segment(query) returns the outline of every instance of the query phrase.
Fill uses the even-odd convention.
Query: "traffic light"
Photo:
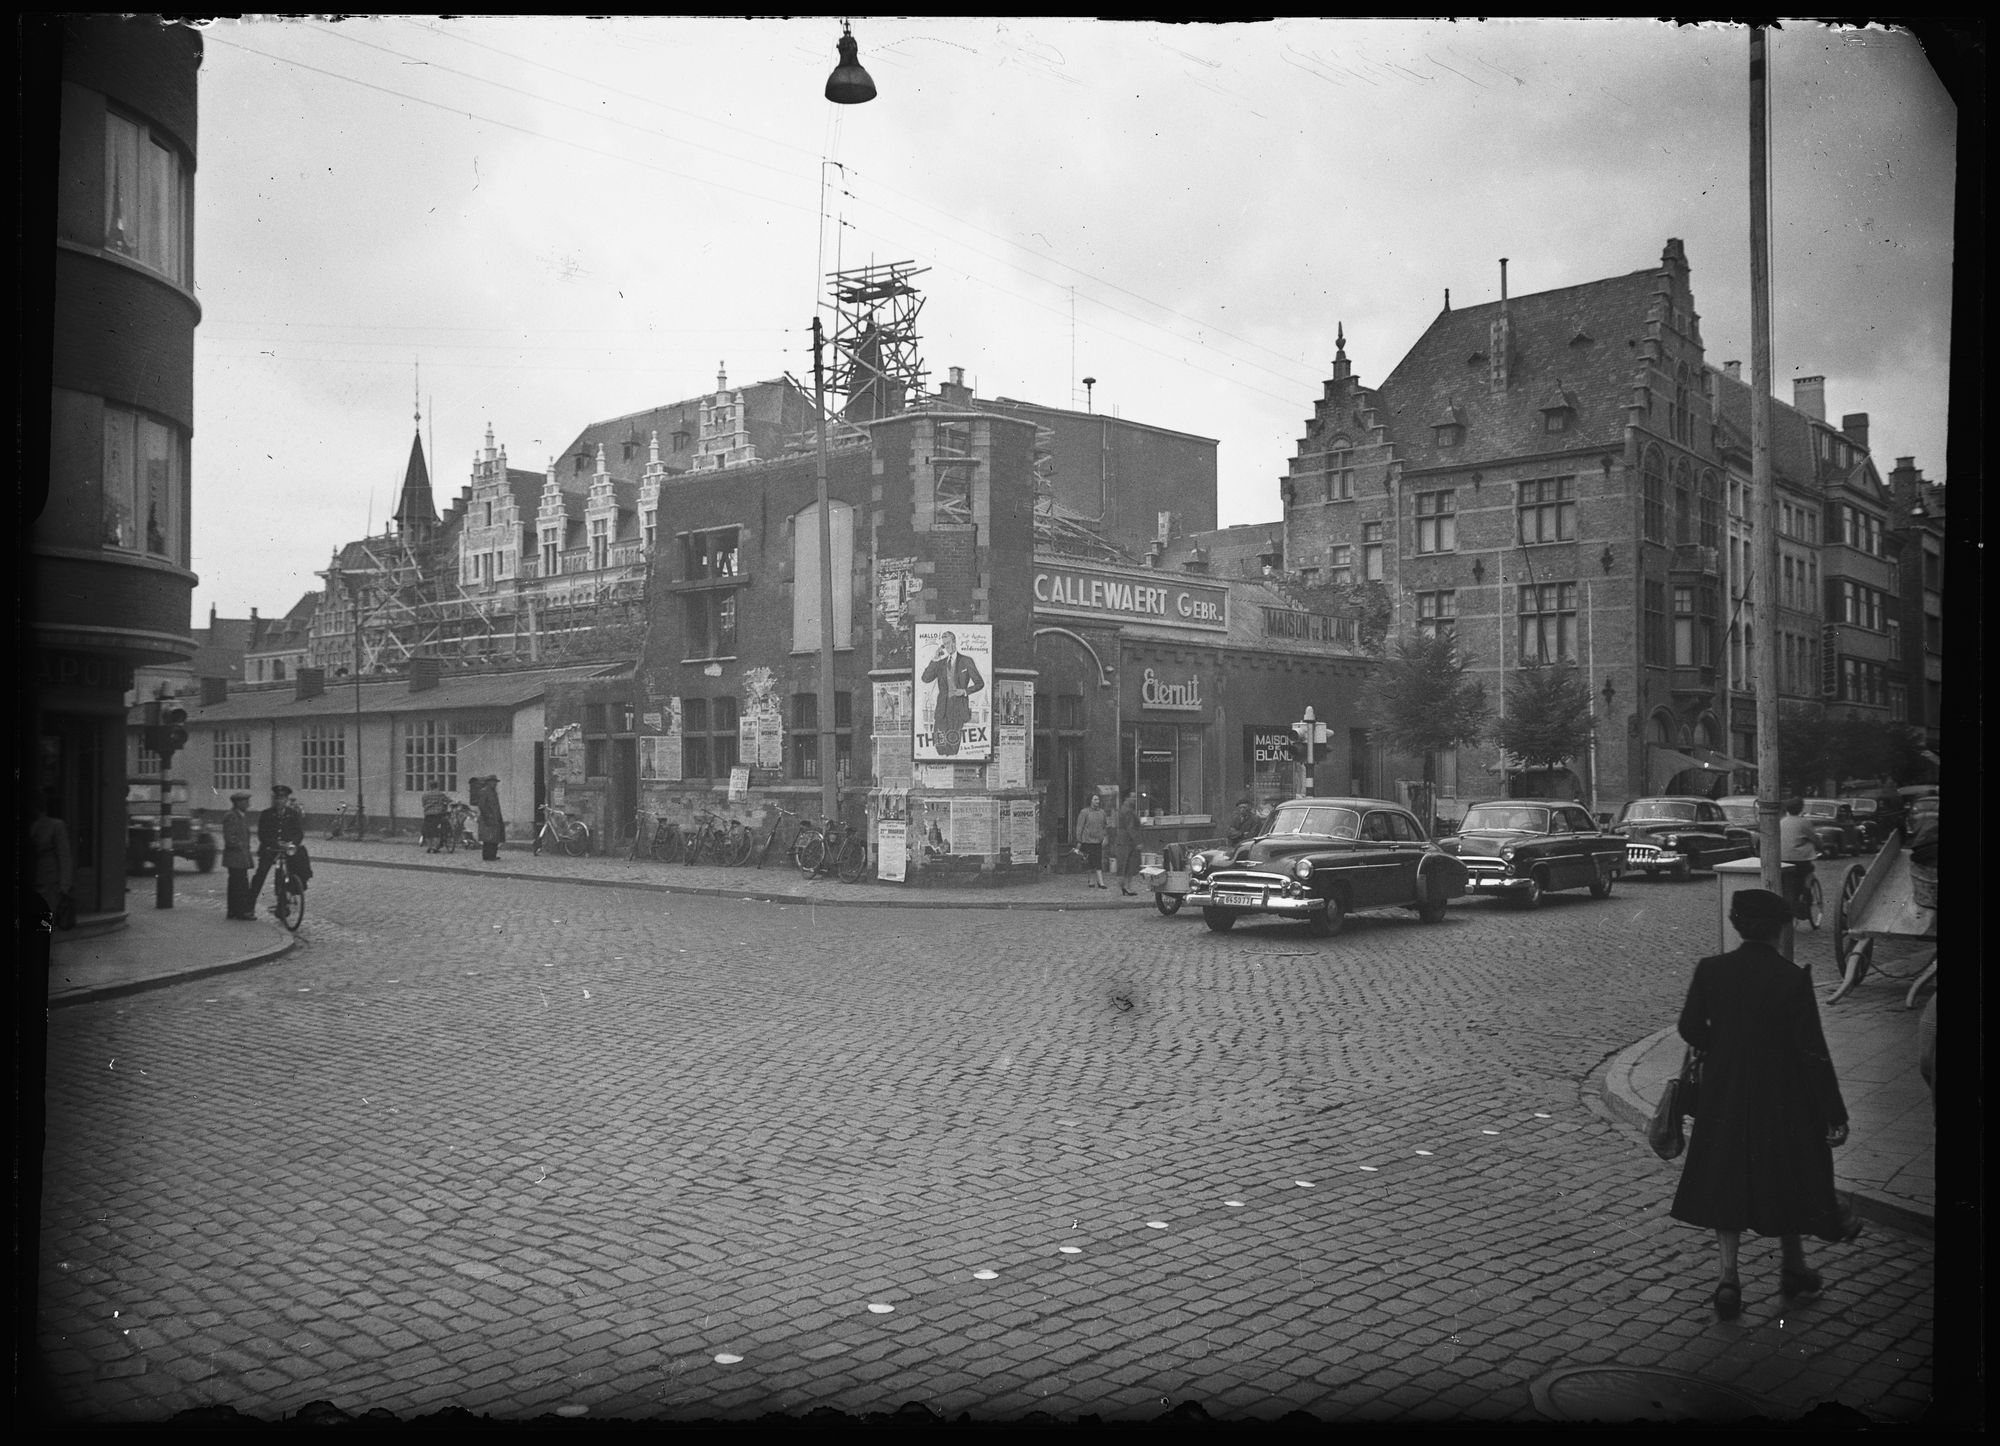
[[[142,730],[146,748],[161,758],[164,765],[187,744],[189,737],[186,726],[187,710],[177,703],[167,701],[147,703],[148,721]]]

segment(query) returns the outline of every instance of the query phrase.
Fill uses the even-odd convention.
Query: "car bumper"
[[[1487,875],[1471,874],[1467,879],[1465,887],[1468,893],[1506,894],[1523,891],[1532,887],[1534,881],[1530,878],[1507,875]]]
[[[1187,901],[1200,907],[1225,909],[1245,913],[1262,913],[1290,919],[1306,919],[1326,913],[1326,900],[1300,889],[1295,881],[1269,876],[1260,876],[1254,879],[1205,878],[1191,881]]]

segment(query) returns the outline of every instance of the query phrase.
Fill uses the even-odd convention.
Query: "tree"
[[[1831,728],[1821,709],[1809,705],[1787,704],[1782,707],[1778,722],[1778,747],[1780,767],[1781,793],[1786,796],[1816,794],[1833,769]]]
[[[1362,709],[1374,732],[1402,751],[1422,755],[1426,790],[1434,797],[1436,753],[1477,741],[1484,733],[1492,710],[1483,684],[1468,675],[1469,659],[1460,653],[1450,635],[1419,635],[1397,639],[1380,673],[1376,691]]]
[[[1917,777],[1922,767],[1922,742],[1914,730],[1902,725],[1852,717],[1835,720],[1828,727],[1827,772],[1838,780],[1863,779],[1907,779]]]
[[[1586,681],[1572,662],[1562,661],[1552,664],[1534,664],[1523,668],[1507,683],[1507,706],[1493,733],[1499,748],[1533,770],[1559,768],[1588,751],[1593,723],[1592,702]]]

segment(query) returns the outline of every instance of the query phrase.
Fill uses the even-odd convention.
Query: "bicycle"
[[[798,854],[799,866],[807,879],[817,878],[822,871],[838,876],[843,882],[855,883],[865,875],[868,862],[868,848],[863,834],[836,820],[828,820],[810,842],[810,848],[802,844]]]
[[[452,803],[447,813],[442,846],[447,853],[454,853],[462,845],[469,848],[476,848],[479,842],[471,821],[474,811],[470,804],[460,801]]]
[[[796,821],[785,856],[796,864],[799,849],[808,839],[818,837],[819,826],[805,815],[791,811],[773,802],[770,806],[778,814]],[[783,827],[782,820],[774,822],[758,853],[757,864],[760,869],[767,863]]]
[[[302,922],[305,909],[305,885],[292,872],[290,861],[294,846],[286,843],[281,850],[272,870],[273,894],[272,913],[285,928],[296,934]]]
[[[1807,923],[1816,931],[1821,925],[1824,915],[1824,893],[1819,879],[1811,861],[1792,861],[1782,865],[1782,881],[1788,902],[1792,905],[1794,920]]]
[[[635,861],[645,853],[658,862],[669,863],[680,861],[684,844],[679,826],[662,816],[647,815],[642,813],[635,822],[629,857]],[[638,822],[649,816],[656,820],[650,834]]]
[[[566,854],[579,857],[584,855],[590,850],[590,831],[588,825],[580,819],[573,819],[561,808],[545,804],[542,808],[543,820],[534,840],[534,852],[539,853],[544,837],[554,845],[559,845]]]
[[[348,823],[348,804],[341,800],[336,806],[327,836],[329,840],[341,839],[345,834]],[[359,836],[358,826],[355,835]]]
[[[710,811],[702,810],[696,815],[699,821],[687,840],[682,861],[689,865],[704,863],[725,866],[739,866],[747,861],[753,849],[753,839],[747,827],[737,820],[724,818]]]

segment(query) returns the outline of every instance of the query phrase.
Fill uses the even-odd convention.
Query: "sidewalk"
[[[1903,1008],[1912,961],[1892,955],[1839,1004],[1825,1002],[1834,984],[1825,961],[1814,959],[1814,981],[1820,1000],[1821,1022],[1850,1116],[1849,1142],[1833,1151],[1837,1188],[1850,1196],[1856,1212],[1872,1222],[1929,1237],[1935,1232],[1935,1117],[1930,1092],[1917,1070],[1917,1023],[1927,996],[1919,996],[1915,1010]],[[1666,1082],[1680,1070],[1685,1044],[1671,1027],[1634,1044],[1612,1059],[1603,1076],[1603,1097],[1614,1113],[1642,1134]],[[1907,951],[1919,961],[1927,949]],[[1889,973],[1906,976],[1899,984]]]
[[[206,903],[163,910],[153,907],[150,887],[131,893],[126,926],[112,932],[74,940],[56,934],[50,953],[48,1004],[51,1008],[117,997],[156,987],[241,970],[280,957],[294,946],[297,938],[267,917],[243,929]]]

